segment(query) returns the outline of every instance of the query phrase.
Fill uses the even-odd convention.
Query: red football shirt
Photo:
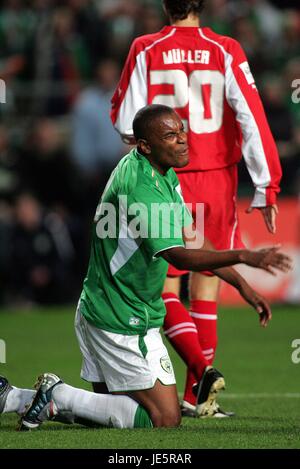
[[[133,42],[123,70],[121,78],[112,100],[112,110],[111,115],[114,126],[122,136],[132,136],[132,123],[135,113],[142,107],[148,104],[165,104],[175,109],[185,123],[188,134],[190,153],[190,164],[176,171],[199,171],[223,168],[238,162],[243,155],[256,190],[252,205],[257,207],[275,203],[281,177],[281,168],[275,143],[270,131],[259,95],[245,55],[239,43],[231,38],[218,35],[208,28],[167,26],[158,33],[139,37]]]

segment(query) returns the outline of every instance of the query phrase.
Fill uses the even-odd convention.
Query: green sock
[[[153,426],[152,422],[148,413],[145,409],[145,408],[140,405],[137,408],[134,419],[134,428],[152,428]]]

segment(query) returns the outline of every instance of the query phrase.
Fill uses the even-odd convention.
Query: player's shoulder
[[[135,50],[138,53],[152,46],[166,36],[166,32],[163,29],[155,33],[143,35],[139,36],[135,38],[132,44],[132,46]]]
[[[132,150],[120,160],[115,170],[115,177],[117,186],[119,190],[118,191],[125,194],[134,191],[136,186],[138,182],[139,164],[137,159],[136,159],[134,151]]]
[[[149,188],[149,182],[151,182],[148,172],[145,172],[144,167],[143,161],[134,148],[126,155],[121,159],[116,168],[115,173],[115,186],[118,193],[127,194],[133,195],[135,193],[139,193],[144,190]]]
[[[217,46],[224,49],[225,51],[230,53],[235,51],[241,48],[240,43],[235,39],[229,36],[222,35],[215,32],[210,28],[206,27],[202,29],[203,37],[215,44]]]

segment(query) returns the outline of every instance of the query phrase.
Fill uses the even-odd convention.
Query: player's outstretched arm
[[[161,255],[167,262],[173,264],[177,269],[184,270],[198,271],[207,270],[213,270],[224,267],[230,266],[241,263],[254,267],[262,269],[274,275],[276,274],[276,270],[284,272],[288,272],[291,268],[292,264],[290,257],[279,251],[280,245],[256,251],[246,250],[230,250],[218,251],[202,249],[187,249],[183,247],[175,247],[161,252]]]
[[[243,250],[241,257],[242,261],[241,262],[252,267],[260,268],[260,269],[264,270],[273,275],[276,275],[276,270],[286,273],[292,269],[292,259],[287,255],[279,251],[281,245],[279,244],[268,248],[261,249],[257,251],[247,250]]]
[[[258,294],[236,270],[231,267],[224,267],[226,268],[217,269],[213,270],[214,274],[231,285],[238,290],[243,299],[254,308],[259,315],[259,319],[261,326],[266,327],[268,323],[272,318],[272,314],[270,306],[265,298]]]

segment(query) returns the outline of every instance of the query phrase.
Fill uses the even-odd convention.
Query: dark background
[[[65,1],[43,0],[7,0],[0,2],[0,78],[6,83],[6,104],[0,104],[0,304],[7,306],[29,307],[35,304],[69,303],[77,299],[85,273],[88,259],[90,224],[104,185],[112,169],[127,150],[112,127],[109,117],[110,100],[131,42],[136,36],[158,31],[166,21],[159,1],[127,0],[71,0]],[[209,0],[201,21],[203,26],[207,25],[219,33],[232,36],[240,42],[245,50],[263,100],[270,125],[277,143],[283,168],[282,196],[300,196],[300,105],[291,101],[293,79],[300,79],[300,15],[296,1],[243,0],[239,1]],[[242,163],[240,169],[240,196],[251,196],[254,188]]]

